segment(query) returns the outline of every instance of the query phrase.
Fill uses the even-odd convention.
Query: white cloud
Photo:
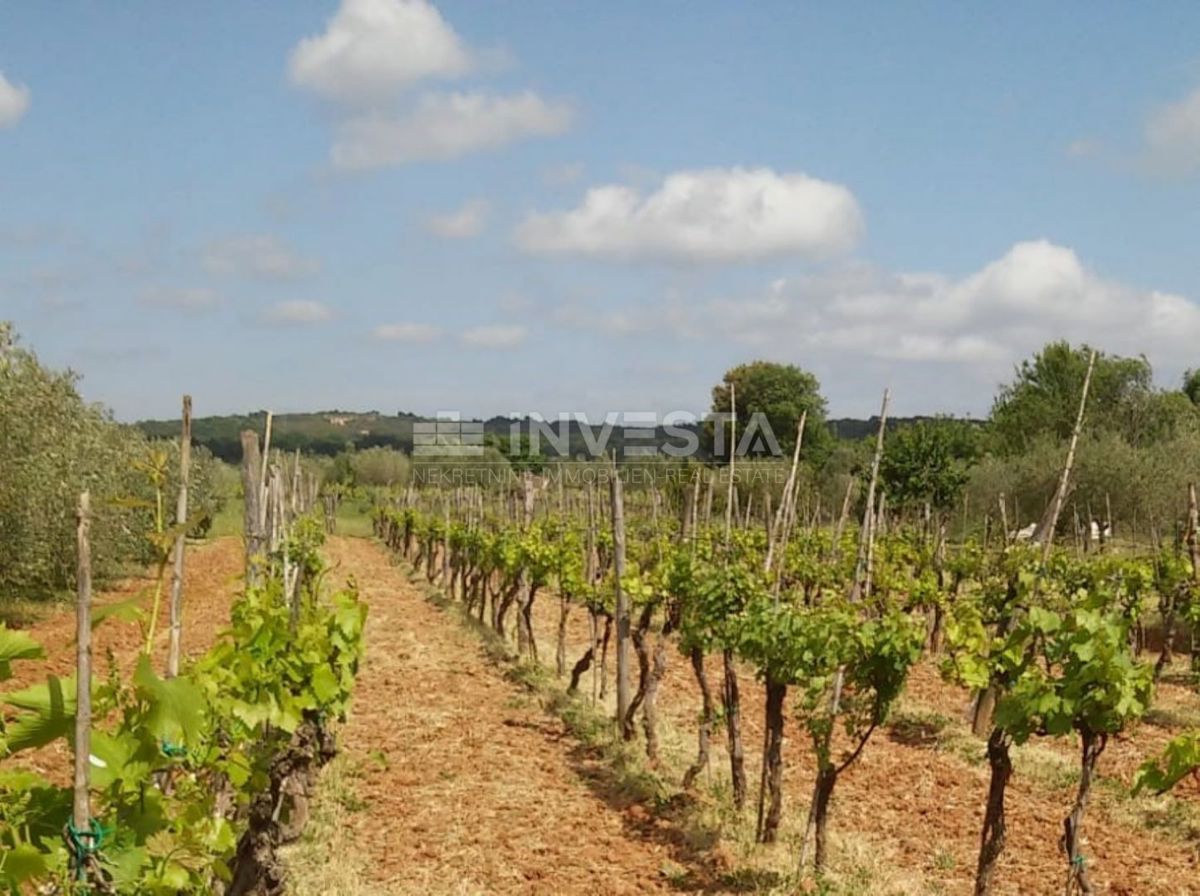
[[[1200,86],[1182,99],[1163,106],[1154,111],[1147,120],[1144,133],[1146,161],[1153,170],[1174,174],[1188,174],[1200,172]]]
[[[653,260],[676,262],[741,262],[786,255],[824,256],[852,248],[864,228],[857,200],[846,187],[798,173],[777,173],[767,168],[748,168],[684,170],[667,176],[657,191],[647,195],[624,185],[606,185],[589,190],[580,206],[567,212],[530,214],[516,232],[517,244],[527,252],[572,254],[624,261]]]
[[[531,90],[515,94],[499,95],[476,92],[435,93],[422,96],[412,110],[401,113],[375,111],[352,117],[340,124],[332,152],[333,166],[343,170],[366,170],[420,161],[452,159],[476,152],[497,149],[525,138],[554,136],[567,130],[573,118],[571,106],[561,102],[548,102]]]
[[[409,322],[379,325],[374,329],[372,334],[375,339],[381,341],[417,344],[431,342],[441,335],[441,329],[428,324]]]
[[[1088,342],[1104,349],[1128,355],[1151,353],[1168,365],[1187,361],[1200,334],[1200,306],[1175,295],[1132,287],[1100,276],[1086,268],[1073,250],[1042,240],[1015,244],[1005,255],[961,280],[931,275],[869,275],[858,285],[813,282],[797,284],[798,292],[787,291],[809,329],[803,337],[811,343],[897,360],[956,362],[1000,372],[1054,338]]]
[[[952,365],[990,384],[1007,375],[1013,364],[1055,339],[1089,343],[1105,350],[1129,356],[1146,354],[1168,370],[1177,371],[1194,362],[1194,347],[1200,339],[1200,305],[1181,296],[1132,286],[1102,277],[1087,268],[1073,250],[1043,240],[1018,243],[999,258],[962,279],[927,273],[893,273],[858,263],[812,276],[775,281],[757,295],[698,302],[671,300],[633,310],[608,309],[598,312],[567,305],[550,315],[558,325],[621,336],[676,334],[683,339],[747,345],[785,357],[824,358],[833,367],[851,358],[903,365]]]
[[[221,296],[211,289],[203,288],[157,286],[146,289],[141,295],[141,302],[145,305],[192,312],[206,311],[218,307],[222,302]]]
[[[457,210],[444,214],[431,216],[427,222],[427,227],[430,232],[442,237],[452,239],[460,239],[474,237],[483,231],[490,205],[484,200],[477,199],[468,202]]]
[[[13,126],[18,123],[28,110],[31,103],[31,94],[29,88],[22,84],[15,84],[11,82],[0,71],[0,130]]]
[[[434,79],[455,80],[508,60],[502,52],[477,52],[467,46],[429,0],[344,0],[321,34],[301,40],[288,58],[291,83],[336,102],[335,135],[331,156],[333,167],[345,171],[362,171],[420,161],[450,160],[475,152],[498,149],[525,138],[555,136],[570,127],[574,112],[566,102],[546,100],[531,90],[503,95],[478,89],[456,92],[414,91],[416,87]]]
[[[320,268],[318,261],[299,254],[287,246],[275,236],[266,234],[245,234],[214,242],[207,247],[203,254],[203,263],[206,270],[215,275],[270,280],[294,280],[315,274]]]
[[[513,348],[524,342],[527,334],[524,327],[516,325],[483,325],[466,330],[460,336],[461,341],[467,345],[480,348]]]
[[[277,303],[262,316],[267,323],[288,324],[316,324],[326,322],[333,318],[333,312],[329,307],[320,302],[311,300],[292,300]]]
[[[424,0],[344,0],[322,34],[302,40],[290,53],[289,72],[293,84],[333,100],[353,104],[376,102],[427,78],[455,78],[470,72],[474,66],[472,54],[434,6]]]

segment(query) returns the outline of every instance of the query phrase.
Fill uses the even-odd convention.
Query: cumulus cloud
[[[460,334],[460,338],[463,343],[469,346],[480,348],[513,348],[524,342],[527,334],[524,327],[517,325],[485,325],[468,329]]]
[[[817,257],[844,251],[854,246],[863,229],[862,213],[853,194],[844,186],[798,173],[779,173],[767,168],[698,169],[669,174],[656,191],[648,195],[626,185],[607,185],[590,189],[579,206],[569,211],[530,214],[516,232],[517,244],[530,254],[569,254],[622,261],[658,260],[672,262],[745,262],[786,255]]]
[[[31,94],[29,88],[22,84],[14,84],[5,77],[4,73],[0,71],[0,130],[13,126],[19,122],[29,109],[31,102]]]
[[[498,149],[522,139],[557,135],[569,128],[574,114],[568,103],[547,100],[530,90],[503,95],[476,89],[463,92],[416,91],[419,86],[433,80],[455,80],[488,66],[486,56],[469,48],[428,0],[344,0],[321,34],[301,40],[289,57],[289,76],[293,84],[335,102],[335,136],[331,156],[333,167],[343,171],[363,171],[413,162],[449,160],[472,153]]]
[[[333,312],[329,307],[320,302],[312,300],[292,300],[275,303],[263,316],[264,322],[280,324],[317,324],[329,321],[333,318]]]
[[[515,94],[500,95],[478,92],[433,93],[423,96],[411,110],[400,113],[374,111],[349,118],[340,124],[332,152],[333,166],[343,170],[367,170],[419,161],[446,160],[481,151],[497,149],[525,138],[553,136],[565,132],[572,122],[573,112],[567,103],[547,101],[531,90]]]
[[[427,222],[427,227],[429,231],[439,236],[450,239],[462,239],[476,236],[483,231],[490,205],[484,200],[477,199],[468,202],[458,209],[445,214],[431,216]]]
[[[1200,86],[1177,102],[1165,105],[1154,111],[1147,120],[1144,133],[1146,161],[1154,170],[1174,174],[1189,174],[1200,172]]]
[[[294,251],[275,236],[266,234],[245,234],[213,242],[203,252],[203,265],[208,272],[215,275],[266,280],[294,280],[315,274],[319,269],[319,263]]]
[[[790,308],[813,327],[804,339],[838,349],[858,351],[882,358],[913,361],[939,361],[981,365],[1001,370],[1055,338],[1087,341],[1111,351],[1132,355],[1152,352],[1167,364],[1186,361],[1200,332],[1200,307],[1180,296],[1134,287],[1100,276],[1088,269],[1073,250],[1042,240],[1015,244],[1006,254],[965,278],[954,279],[933,275],[868,275],[861,284],[798,283],[796,292],[783,288]]]
[[[429,324],[410,322],[379,325],[372,331],[373,338],[380,341],[416,344],[427,343],[437,339],[441,334],[441,330]]]
[[[303,40],[293,49],[289,61],[289,75],[294,84],[330,99],[350,104],[373,103],[425,79],[460,77],[474,68],[473,55],[433,5],[423,0],[344,0],[336,13],[329,21],[323,33]]]
[[[191,312],[199,312],[214,309],[222,303],[222,297],[213,290],[205,288],[156,286],[144,290],[140,298],[143,305]]]
[[[1012,365],[1055,338],[1089,343],[1108,351],[1134,356],[1145,353],[1171,371],[1194,362],[1194,346],[1200,338],[1200,305],[1181,296],[1124,284],[1101,276],[1088,269],[1073,250],[1044,240],[1017,243],[1000,257],[961,279],[926,273],[895,273],[856,263],[801,278],[776,280],[756,295],[699,302],[666,301],[647,309],[595,312],[568,305],[550,316],[557,324],[617,335],[674,333],[685,339],[741,344],[784,356],[823,357],[836,364],[848,358],[905,364],[951,365],[992,382],[1007,375]]]

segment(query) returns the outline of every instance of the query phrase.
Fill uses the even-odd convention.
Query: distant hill
[[[877,415],[867,419],[843,418],[828,420],[827,424],[831,432],[838,438],[843,440],[854,441],[872,436],[877,433],[879,419]],[[887,421],[887,428],[889,432],[916,423],[939,419],[930,415],[909,417],[889,417]],[[982,426],[982,421],[972,421],[970,421]]]
[[[389,447],[411,453],[413,445],[413,424],[433,419],[405,412],[390,415],[375,411],[329,410],[311,413],[281,414],[273,418],[272,445],[284,451],[300,450],[307,454],[332,456],[349,449],[358,450],[375,446]],[[250,414],[202,417],[193,419],[193,442],[205,447],[222,460],[235,463],[241,457],[240,433],[248,428],[262,433],[265,425],[265,410]],[[831,432],[839,439],[855,441],[871,436],[877,431],[878,417],[868,419],[840,418],[827,422]],[[498,416],[483,421],[485,438],[496,443],[511,439],[516,426],[518,435],[529,436],[530,425],[528,420]],[[601,426],[592,426],[589,434],[580,423],[572,421],[567,424],[567,454],[574,456],[588,455],[588,436],[593,442],[600,436]],[[177,420],[143,420],[135,425],[151,438],[175,438],[181,423]],[[541,438],[542,453],[551,457],[560,457],[561,433],[556,422],[550,425],[559,439]],[[652,439],[638,440],[639,445],[662,444],[680,439],[659,428]],[[619,450],[625,442],[621,428],[617,427],[611,433],[608,446]],[[889,418],[887,428],[891,429],[931,417]],[[679,427],[695,432],[698,427]]]

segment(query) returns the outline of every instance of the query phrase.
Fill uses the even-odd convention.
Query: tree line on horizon
[[[0,464],[7,474],[0,486],[0,588],[0,598],[33,582],[38,590],[52,590],[68,584],[73,495],[86,484],[104,508],[97,526],[101,560],[136,561],[145,546],[129,542],[127,516],[141,511],[121,502],[146,491],[146,452],[178,450],[178,421],[117,424],[107,410],[81,400],[75,373],[48,370],[20,343],[11,324],[0,324]],[[980,529],[989,514],[1015,526],[1028,523],[1052,491],[1092,348],[1055,341],[1016,367],[1013,379],[999,390],[987,420],[940,417],[891,419],[882,470],[886,498],[897,510],[955,515],[960,536]],[[1200,372],[1189,372],[1178,389],[1157,389],[1147,359],[1098,354],[1068,518],[1112,520],[1128,533],[1165,539],[1174,531],[1200,448]],[[756,412],[768,421],[784,458],[790,459],[800,416],[807,416],[801,457],[806,497],[818,514],[840,505],[848,480],[862,475],[877,420],[830,420],[818,378],[795,365],[757,361],[731,368],[712,389],[712,412],[728,412],[735,394],[737,419],[744,423]],[[411,458],[413,415],[335,412],[275,417],[272,447],[309,454],[326,482],[350,486],[405,485],[422,459]],[[220,462],[240,459],[240,431],[263,428],[265,413],[194,419],[196,492],[214,513],[233,487]],[[523,422],[517,445],[512,442],[512,419],[497,417],[484,422],[487,459],[516,471],[542,472],[560,461],[548,439],[536,453],[526,443],[529,421]],[[695,457],[673,463],[722,462],[712,421],[690,428],[701,448]],[[571,423],[569,456],[576,459],[588,447],[579,423]],[[617,427],[608,446],[621,453],[623,433]],[[672,437],[660,427],[655,439]]]

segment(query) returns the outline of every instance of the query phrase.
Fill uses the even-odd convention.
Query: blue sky
[[[1088,3],[518,3],[316,0],[273,4],[0,4],[0,311],[47,362],[83,372],[83,392],[128,419],[174,414],[182,391],[194,393],[197,413],[344,408],[468,413],[704,409],[711,386],[730,364],[761,357],[798,363],[819,375],[834,415],[870,415],[889,384],[897,412],[983,413],[1014,363],[1050,339],[1088,340],[1115,353],[1148,355],[1165,385],[1200,361],[1200,48],[1200,5]]]

